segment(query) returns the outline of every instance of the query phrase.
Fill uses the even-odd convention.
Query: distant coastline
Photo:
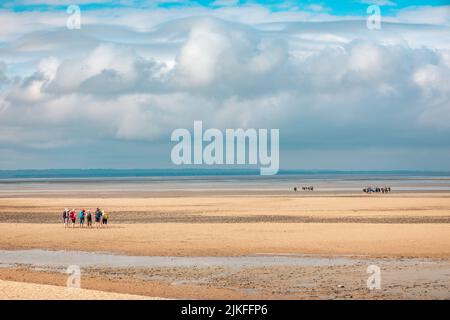
[[[203,168],[195,169],[190,168],[186,169],[171,168],[169,169],[45,169],[13,170],[0,170],[0,180],[11,179],[49,179],[86,178],[124,178],[169,177],[208,177],[215,176],[219,177],[242,176],[259,176],[259,169],[207,169]],[[351,176],[355,177],[374,176],[419,177],[450,177],[450,171],[429,171],[397,170],[386,170],[382,171],[370,170],[357,170],[353,171],[347,170],[293,170],[280,170],[277,176],[309,176],[313,177],[334,176]]]

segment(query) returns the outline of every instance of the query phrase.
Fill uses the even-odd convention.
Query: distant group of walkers
[[[107,227],[108,223],[109,215],[103,210],[97,208],[94,214],[91,214],[91,211],[89,210],[82,209],[78,212],[74,209],[71,210],[67,209],[64,210],[62,215],[65,229],[70,227],[75,228],[77,220],[78,219],[80,227],[84,229],[85,222],[90,229],[93,225],[93,218],[94,218],[96,228]]]
[[[374,188],[370,187],[366,187],[368,188],[364,188],[363,191],[365,193],[387,193],[391,192],[391,187],[376,187]]]
[[[383,193],[383,194],[392,192],[391,191],[391,187],[374,187],[374,188],[370,186],[371,187],[364,188],[363,191],[365,193]],[[303,191],[314,191],[314,187],[312,186],[302,186],[301,189]],[[293,189],[295,193],[296,192],[299,190],[297,187],[294,187]]]
[[[312,186],[306,186],[308,187],[303,186],[302,189],[302,191],[314,191],[314,187]],[[297,187],[294,187],[294,190],[295,192],[299,190],[298,189]]]

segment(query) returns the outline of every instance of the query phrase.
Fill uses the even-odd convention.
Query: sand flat
[[[230,256],[267,253],[329,254],[334,255],[343,254],[383,256],[436,257],[450,258],[450,224],[391,224],[327,223],[288,224],[272,223],[216,224],[190,224],[178,223],[156,224],[127,224],[113,225],[108,229],[65,229],[61,224],[16,224],[2,223],[0,227],[0,249],[31,249],[39,248],[63,250],[104,251],[133,255],[180,256]]]
[[[291,194],[260,196],[255,195],[235,196],[216,196],[204,195],[172,197],[149,197],[131,198],[108,195],[101,197],[82,198],[75,196],[66,196],[61,198],[43,197],[0,198],[0,222],[47,223],[61,223],[61,211],[65,208],[85,208],[94,211],[98,206],[109,212],[113,223],[129,224],[134,223],[168,223],[172,222],[189,223],[206,223],[277,222],[283,223],[322,222],[399,223],[450,223],[450,194],[426,194],[422,193],[399,195],[360,195],[311,196],[295,195]]]
[[[165,266],[132,266],[125,267],[83,266],[83,288],[164,298],[269,299],[331,299],[335,298],[388,299],[419,298],[448,299],[448,278],[450,255],[450,193],[408,193],[383,195],[345,194],[300,194],[286,193],[266,194],[218,195],[185,193],[175,196],[165,196],[134,194],[130,196],[95,193],[85,197],[75,194],[61,193],[57,198],[49,195],[6,197],[0,198],[0,250],[24,250],[31,249],[113,253],[130,256],[192,257],[196,261],[204,257],[242,257],[250,255],[310,255],[333,259],[352,257],[360,260],[357,264],[324,266],[277,265],[267,266],[254,266],[238,269],[226,265],[185,267]],[[0,268],[0,279],[64,286],[67,275],[58,270],[23,264],[9,263]],[[65,229],[61,220],[61,211],[64,207],[94,209],[98,206],[109,212],[111,224],[107,229]],[[366,289],[367,266],[375,262],[383,269],[383,290],[372,292]]]
[[[169,197],[150,196],[146,197],[116,197],[112,195],[107,195],[100,197],[80,197],[74,196],[52,197],[26,197],[0,198],[0,215],[7,212],[18,213],[38,213],[43,215],[50,213],[59,218],[58,214],[65,208],[92,208],[101,207],[111,212],[136,212],[149,214],[162,212],[207,215],[220,213],[227,215],[258,215],[262,214],[281,215],[291,214],[302,215],[313,214],[343,216],[362,214],[370,216],[383,216],[397,214],[417,216],[418,215],[441,215],[445,216],[450,214],[450,193],[435,194],[429,193],[377,195],[352,194],[338,195],[304,196],[304,194],[296,194],[291,192],[280,195],[267,195],[217,196],[205,195]]]
[[[195,256],[233,256],[260,253],[341,254],[424,257],[450,257],[450,194],[418,194],[369,195],[299,196],[291,193],[283,195],[261,196],[256,195],[236,196],[185,196],[164,198],[154,197],[124,198],[107,195],[103,197],[83,198],[66,194],[64,198],[39,197],[0,198],[0,249],[57,249],[116,252],[130,255]],[[87,208],[94,210],[98,206],[110,212],[111,227],[105,230],[64,229],[61,220],[61,211],[64,207]]]

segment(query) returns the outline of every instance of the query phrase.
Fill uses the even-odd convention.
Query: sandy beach
[[[431,299],[450,300],[450,0],[247,1],[39,0],[0,0],[0,253],[0,299],[139,299],[234,300]],[[189,302],[175,313],[178,318],[197,316],[274,318],[278,310],[261,308],[245,303],[224,310],[202,307],[192,309]],[[66,283],[73,276],[81,281],[81,291],[66,291]]]
[[[378,257],[427,257],[448,258],[450,254],[450,225],[441,223],[426,224],[342,223],[183,223],[129,224],[112,225],[107,229],[91,230],[78,228],[66,230],[59,224],[20,224],[2,223],[0,227],[1,234],[0,247],[4,249],[31,249],[42,248],[58,250],[105,251],[134,255],[205,256],[233,256],[259,253],[367,255]]]
[[[67,288],[59,286],[37,284],[7,281],[0,280],[0,300],[11,300],[15,299],[28,300],[44,300],[54,298],[62,300],[71,300],[75,299],[80,300],[84,300],[87,298],[91,300],[146,300],[150,299],[149,297],[124,294],[120,294],[94,290],[71,288]]]
[[[383,195],[311,193],[237,194],[196,192],[161,197],[156,194],[144,196],[127,193],[119,196],[115,193],[85,196],[75,193],[52,196],[29,194],[14,197],[4,196],[0,198],[0,250],[23,252],[21,257],[31,257],[33,250],[47,250],[71,253],[84,252],[113,254],[112,259],[119,257],[131,260],[130,265],[116,265],[111,261],[103,265],[92,262],[82,266],[82,288],[149,297],[179,298],[288,299],[356,298],[367,299],[437,298],[449,300],[450,244],[450,193],[404,193]],[[45,261],[20,259],[4,262],[0,270],[0,279],[4,280],[64,286],[67,276],[64,272],[65,263],[54,265]],[[111,223],[108,229],[64,228],[60,211],[64,208],[103,208],[109,212]],[[371,263],[381,266],[384,278],[382,290],[369,291],[365,283],[368,276],[366,269]],[[177,261],[177,257],[194,259],[180,263],[154,264],[152,257],[164,257]],[[33,298],[33,289],[26,286],[18,292],[25,292],[22,296],[11,292],[12,297]],[[48,290],[49,298],[66,298],[65,294]],[[216,259],[235,259],[242,259],[225,265]],[[137,266],[138,257],[151,259]],[[194,260],[202,257],[206,260],[198,264]],[[321,265],[320,258],[332,262]],[[281,259],[286,262],[273,264]],[[6,289],[9,283],[2,283]]]

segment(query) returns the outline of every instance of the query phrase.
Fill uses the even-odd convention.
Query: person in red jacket
[[[75,228],[76,218],[76,212],[74,208],[70,213],[70,218],[72,222],[72,228]]]

